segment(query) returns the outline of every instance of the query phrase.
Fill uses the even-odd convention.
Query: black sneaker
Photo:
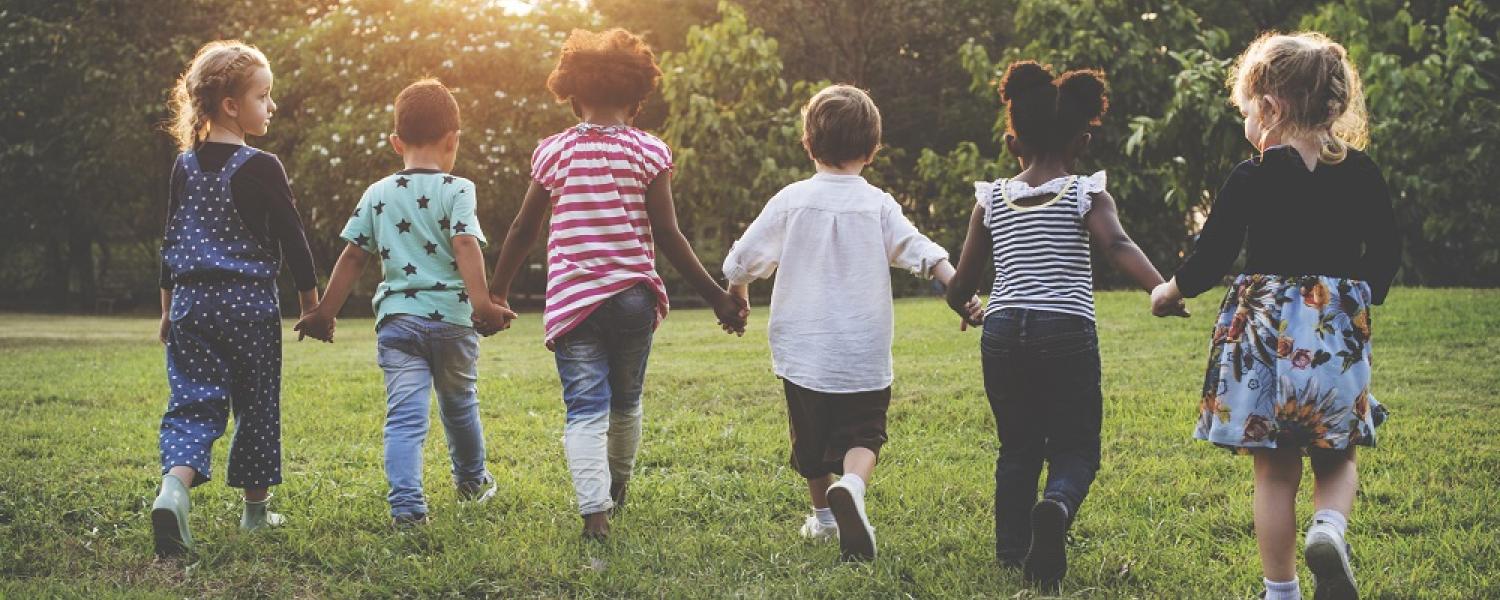
[[[1051,499],[1043,499],[1034,506],[1031,512],[1031,544],[1023,563],[1023,574],[1027,581],[1043,585],[1054,585],[1062,580],[1067,568],[1066,547],[1066,533],[1068,526],[1068,510],[1062,503]]]
[[[426,513],[406,513],[393,517],[392,522],[393,527],[400,529],[406,529],[421,525],[425,525],[430,522]]]

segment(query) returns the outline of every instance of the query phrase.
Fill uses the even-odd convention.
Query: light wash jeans
[[[656,295],[643,283],[625,290],[608,299],[579,325],[556,341],[555,356],[567,411],[563,442],[575,489],[579,512],[584,515],[606,511],[615,506],[609,495],[610,482],[630,478],[640,442],[641,424],[641,393],[656,320]]]
[[[429,395],[435,388],[448,445],[455,484],[492,480],[486,468],[486,452],[476,393],[478,346],[478,336],[474,329],[411,315],[395,315],[384,320],[377,329],[377,359],[384,372],[387,395],[387,409],[384,433],[384,462],[389,485],[388,499],[393,517],[410,514],[426,514],[427,508],[422,487],[422,449],[429,427]]]

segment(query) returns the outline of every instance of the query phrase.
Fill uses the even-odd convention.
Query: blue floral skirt
[[[1254,274],[1238,276],[1228,290],[1214,328],[1195,437],[1243,454],[1254,448],[1344,449],[1352,445],[1375,446],[1375,429],[1388,414],[1369,392],[1370,374],[1371,293],[1368,284],[1357,280],[1317,276],[1279,276]]]

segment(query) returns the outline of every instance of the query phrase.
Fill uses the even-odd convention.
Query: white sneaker
[[[869,523],[865,511],[863,496],[855,492],[841,480],[828,487],[827,498],[835,518],[839,535],[841,559],[861,561],[876,558],[876,543],[874,529]]]
[[[1313,575],[1316,584],[1314,599],[1319,600],[1356,600],[1358,596],[1352,569],[1349,560],[1349,548],[1339,531],[1331,524],[1315,522],[1306,532],[1304,553],[1307,564]]]
[[[808,516],[800,530],[800,535],[809,540],[821,542],[834,538],[838,532],[837,524],[824,524],[815,516]]]

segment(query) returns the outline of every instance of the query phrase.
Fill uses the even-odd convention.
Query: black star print
[[[396,180],[397,187],[408,188],[407,184],[409,181],[409,179],[405,177],[401,177]]]
[[[414,275],[417,270],[415,266],[409,263],[408,263],[403,267],[403,271],[408,275]]]
[[[468,302],[468,298],[469,298],[468,294],[464,291],[458,291],[458,298],[460,302]]]
[[[403,293],[406,296],[404,297],[413,299],[417,297],[418,290],[411,289],[409,290],[404,290]]]
[[[432,289],[439,291],[446,290],[447,287],[445,283],[441,282],[436,282]]]
[[[401,233],[409,233],[412,223],[404,219],[402,219],[396,226]]]
[[[435,254],[437,249],[437,243],[429,242],[423,246],[428,254]]]
[[[369,238],[363,234],[359,234],[353,241],[357,246],[363,247],[369,242]]]
[[[359,217],[360,215],[361,209],[357,208],[355,208],[353,212],[353,217]]]
[[[454,181],[454,177],[452,176],[444,176],[442,179],[442,183],[445,184],[450,184]]]
[[[440,227],[444,230],[450,230],[450,221],[447,217],[439,220]]]
[[[440,312],[436,311],[427,315],[429,319],[436,320],[440,320],[444,317]]]
[[[453,225],[453,230],[458,233],[466,232],[466,224],[460,221]]]
[[[383,214],[383,209],[386,204],[382,201],[380,203],[373,205],[377,215]]]
[[[383,248],[380,250],[380,254],[383,260],[390,260],[390,248]]]
[[[418,198],[417,201],[419,208],[423,208],[423,209],[427,208],[430,201],[425,195]]]

